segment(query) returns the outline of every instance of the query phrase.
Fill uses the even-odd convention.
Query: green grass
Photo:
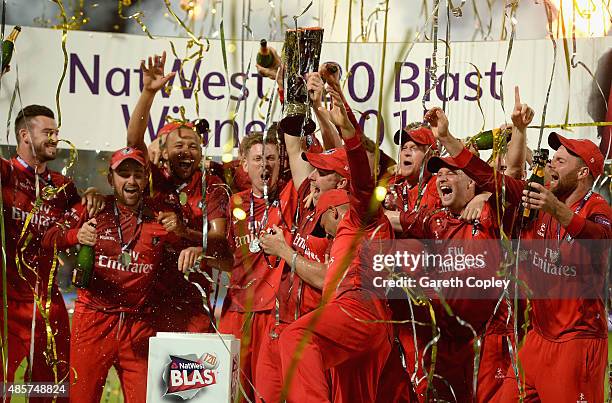
[[[112,368],[109,372],[104,390],[102,395],[101,402],[108,403],[122,403],[124,401],[119,379],[114,368]],[[18,383],[23,382],[26,366],[26,360],[24,359],[15,375],[15,382]],[[10,403],[26,403],[25,397],[13,397]]]
[[[609,377],[612,376],[612,333],[608,333],[608,369],[606,372],[607,377],[606,380],[604,402],[609,402],[612,397],[609,394],[612,387],[612,379]]]
[[[103,394],[101,400],[104,403],[123,403],[123,397],[119,380],[116,372],[113,367],[109,372]],[[609,369],[612,370],[612,333],[609,333],[608,342],[608,357]],[[18,382],[22,381],[25,370],[25,359],[16,374],[15,381]],[[12,398],[11,403],[26,403],[25,398]],[[604,401],[608,402],[609,387],[605,387],[605,397]],[[608,379],[606,385],[609,381]]]

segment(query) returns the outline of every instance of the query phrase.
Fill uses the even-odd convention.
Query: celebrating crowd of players
[[[526,130],[534,114],[516,92],[508,151],[491,166],[449,133],[449,119],[439,107],[427,111],[422,122],[399,131],[393,140],[400,148],[397,165],[390,170],[389,158],[377,158],[341,91],[338,72],[322,67],[320,72],[308,74],[307,85],[322,139],[306,146],[300,134],[274,125],[265,133],[246,133],[240,144],[240,161],[225,166],[220,177],[200,169],[202,139],[191,122],[173,122],[163,127],[149,147],[143,140],[154,97],[173,75],[164,75],[165,54],[142,63],[143,91],[128,124],[127,146],[112,154],[107,178],[114,194],[103,196],[91,188],[80,197],[72,180],[45,167],[56,156],[58,129],[50,109],[35,105],[23,108],[15,121],[17,156],[0,162],[5,225],[8,303],[8,370],[4,374],[9,383],[24,357],[29,364],[28,380],[40,382],[70,381],[70,402],[99,402],[110,367],[116,367],[126,402],[145,402],[148,340],[158,331],[215,332],[210,304],[204,307],[201,290],[211,301],[210,269],[229,272],[230,280],[217,331],[234,335],[241,340],[241,380],[246,400],[265,402],[358,402],[488,401],[602,402],[607,353],[607,330],[604,290],[591,298],[521,300],[519,309],[511,310],[495,296],[489,299],[451,301],[452,315],[441,303],[431,302],[431,311],[412,306],[408,297],[389,299],[385,289],[371,287],[373,273],[363,251],[367,241],[395,239],[472,240],[500,239],[504,233],[527,240],[611,239],[612,210],[606,201],[591,189],[596,178],[603,173],[604,157],[590,140],[575,140],[552,133],[547,142],[555,152],[547,167],[547,184],[525,188]],[[94,274],[88,288],[79,289],[71,329],[62,296],[52,278],[57,270],[56,251],[80,245],[94,246]],[[522,205],[539,212],[535,221],[523,229],[515,222]],[[514,321],[527,324],[525,339],[516,340]],[[375,194],[378,186],[388,189],[384,200]],[[517,364],[510,353],[520,347]],[[324,107],[323,96],[329,96],[331,107]],[[499,194],[504,193],[506,205],[500,207]],[[202,247],[203,234],[208,241],[205,252]],[[183,276],[199,264],[200,270]],[[449,154],[439,158],[441,147]]]

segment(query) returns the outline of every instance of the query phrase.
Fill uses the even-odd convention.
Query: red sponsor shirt
[[[305,258],[320,263],[325,263],[325,256],[331,245],[331,241],[325,237],[319,237],[312,235],[317,223],[314,221],[315,209],[311,204],[307,207],[304,201],[310,193],[310,181],[305,179],[298,190],[298,212],[296,216],[299,221],[291,244],[292,248]],[[283,322],[291,323],[297,318],[319,307],[321,296],[321,291],[302,280],[296,273],[289,272],[284,274],[280,290],[280,295],[285,297],[286,302],[281,305],[281,318]]]
[[[93,277],[88,288],[78,290],[78,302],[92,309],[108,312],[140,312],[146,307],[161,267],[162,257],[164,248],[169,242],[173,242],[172,236],[156,221],[154,213],[160,210],[151,203],[150,199],[145,199],[142,215],[142,223],[138,226],[138,213],[118,204],[119,220],[124,242],[129,243],[131,252],[131,261],[128,267],[120,263],[121,246],[114,208],[115,202],[114,196],[107,196],[105,208],[96,217],[97,224],[96,228],[97,240],[94,248],[95,254]],[[65,213],[64,219],[50,228],[44,236],[41,245],[49,250],[55,243],[59,249],[69,248],[78,244],[77,236],[78,230],[86,220],[86,211],[80,204]]]
[[[466,222],[446,209],[430,211],[422,210],[411,213],[400,213],[400,219],[405,237],[411,238],[437,240],[477,240],[499,239],[499,232],[493,203],[486,203],[478,220],[473,222]],[[483,291],[479,297],[483,299],[469,299],[464,297],[452,298],[452,291],[447,296],[447,302],[457,316],[469,322],[479,334],[484,331],[486,323],[491,319],[497,299],[501,293],[490,289],[486,299]],[[486,279],[494,275],[498,267],[488,267],[494,264],[499,264],[499,250],[489,247],[486,258],[487,270],[469,270],[455,271],[454,269],[436,277],[441,279],[455,277],[464,279],[471,276]],[[432,303],[439,311],[440,327],[454,335],[469,339],[473,338],[471,332],[446,313],[440,301],[436,299]],[[461,242],[451,244],[460,247],[462,255],[475,255],[483,253],[484,243],[475,242]],[[446,255],[452,252],[443,250],[436,252]]]
[[[276,225],[283,229],[287,242],[291,243],[291,230],[297,205],[297,193],[291,180],[281,190],[277,200],[270,199],[267,217],[264,221],[266,209],[266,203],[263,197],[254,196],[251,190],[243,191],[232,196],[229,203],[228,239],[231,247],[234,251],[234,266],[231,273],[228,294],[230,300],[229,311],[245,312],[250,311],[254,312],[274,309],[277,296],[281,303],[287,298],[279,295],[279,289],[283,273],[288,270],[288,265],[284,260],[271,256],[264,256],[263,250],[253,253],[249,251],[249,245],[260,233]],[[234,209],[239,209],[246,213],[246,219],[238,219],[233,213]]]
[[[362,259],[362,251],[365,241],[371,240],[392,239],[394,235],[392,228],[382,209],[379,204],[372,205],[372,198],[375,186],[370,170],[366,151],[360,140],[361,133],[358,128],[357,134],[344,142],[352,178],[360,178],[360,180],[350,180],[350,208],[340,222],[331,247],[329,264],[324,283],[324,291],[335,284],[337,279],[341,279],[336,288],[337,295],[350,290],[371,290],[372,278],[377,274],[371,268],[371,263]]]
[[[153,166],[151,170],[154,190],[156,191],[154,204],[167,206],[178,214],[188,228],[201,232],[203,228],[202,202],[202,171],[197,169],[187,181],[179,183],[170,178],[167,173]],[[197,288],[184,279],[184,275],[177,270],[179,253],[183,248],[201,245],[201,242],[191,242],[184,240],[174,245],[169,245],[164,256],[164,262],[157,287],[158,291],[154,300],[164,304],[169,294],[173,299],[187,303],[201,303],[201,295]],[[217,176],[206,174],[206,190],[207,218],[209,222],[216,219],[226,217],[228,200],[227,188]],[[202,274],[191,273],[189,279],[199,283],[208,294],[212,285]],[[184,192],[188,199],[183,206],[180,202],[180,192]],[[205,270],[211,275],[211,270],[207,267],[200,267]]]
[[[412,212],[414,209],[419,196],[419,192],[421,191],[423,195],[419,204],[419,209],[434,209],[440,207],[440,200],[436,186],[436,180],[435,176],[431,175],[424,180],[424,186],[420,189],[418,184],[414,186],[410,186],[403,176],[396,175],[392,177],[387,188],[388,192],[385,201],[385,205],[388,209],[396,211]]]
[[[54,259],[53,249],[42,249],[41,240],[45,232],[74,205],[80,203],[80,198],[73,182],[59,173],[49,170],[40,174],[39,191],[48,186],[52,186],[57,189],[64,187],[52,200],[43,200],[39,209],[30,216],[36,201],[36,184],[33,169],[27,167],[23,161],[15,157],[9,160],[0,159],[0,173],[2,180],[2,190],[6,239],[7,291],[9,300],[24,301],[32,301],[33,297],[32,290],[38,288],[38,294],[41,298],[46,295],[50,274]],[[20,276],[15,260],[17,254],[20,258],[21,272],[25,280]],[[25,223],[29,216],[30,221],[22,238],[21,234]],[[59,292],[55,282],[52,287],[55,293]],[[26,240],[31,234],[31,240]]]
[[[603,285],[600,290],[595,291],[601,295],[596,298],[532,299],[533,315],[533,328],[546,339],[556,341],[563,341],[579,338],[607,338],[607,326],[603,300]],[[569,207],[574,211],[573,218],[567,227],[563,228],[550,214],[540,211],[534,222],[522,232],[522,239],[529,240],[555,239],[561,241],[561,257],[570,258],[581,250],[572,244],[572,239],[610,239],[612,235],[612,210],[606,201],[598,193],[592,193],[586,201],[586,196]],[[495,179],[493,169],[464,149],[455,159],[464,172],[487,190],[493,193],[501,191],[502,175],[498,174]],[[506,176],[502,176],[505,183],[506,201],[512,206],[518,209],[526,182]],[[524,266],[535,270],[529,272],[529,277],[533,274],[538,284],[547,284],[547,279],[553,283],[558,280],[560,273],[546,272],[540,267]],[[566,287],[579,287],[571,277],[579,277],[582,273],[569,270],[563,274],[567,280]],[[600,254],[592,255],[580,253],[583,266],[589,261],[601,265]],[[605,270],[599,273],[599,284],[605,284]],[[545,258],[548,267],[554,263]]]

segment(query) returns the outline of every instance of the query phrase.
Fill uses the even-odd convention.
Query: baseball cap
[[[350,202],[349,195],[347,191],[343,189],[332,189],[326,191],[321,194],[318,200],[316,205],[315,216],[315,222],[319,221],[323,213],[324,213],[331,207],[336,207]]]
[[[131,159],[136,161],[144,167],[146,167],[147,163],[144,155],[142,151],[136,149],[131,147],[125,147],[114,152],[111,157],[110,164],[110,168],[114,170],[125,160]]]
[[[401,146],[406,142],[411,140],[417,144],[422,145],[430,146],[435,149],[437,148],[437,145],[435,137],[430,129],[424,126],[420,126],[414,129],[407,130],[407,128],[401,129],[396,132],[394,136],[394,143]]]
[[[591,141],[586,139],[570,139],[562,136],[556,132],[552,132],[548,138],[548,144],[552,149],[557,150],[562,145],[568,150],[582,159],[589,169],[592,175],[596,178],[604,172],[604,157],[597,145]]]
[[[437,173],[440,169],[445,167],[452,170],[460,169],[459,165],[457,165],[452,157],[439,157],[435,156],[430,158],[427,164],[427,168],[429,172],[433,173]]]
[[[335,148],[319,153],[306,152],[302,154],[302,158],[310,163],[313,167],[324,170],[333,171],[350,180],[350,173],[347,156],[345,149],[341,147]]]

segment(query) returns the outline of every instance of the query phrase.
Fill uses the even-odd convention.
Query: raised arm
[[[324,84],[320,74],[315,72],[308,75],[307,86],[313,109],[320,129],[324,147],[325,149],[329,149],[341,147],[343,145],[339,134],[335,126],[328,120],[326,115],[319,110],[323,105],[322,102]]]
[[[521,179],[525,168],[526,152],[526,133],[527,127],[532,121],[534,113],[533,109],[526,104],[522,103],[520,99],[519,87],[515,85],[515,103],[511,118],[513,124],[511,141],[508,144],[506,159],[506,174],[517,179]]]
[[[442,109],[436,107],[431,109],[426,113],[425,118],[431,125],[433,134],[436,138],[455,160],[459,167],[471,178],[475,181],[479,188],[483,191],[489,192],[495,195],[501,193],[503,183],[505,184],[506,200],[516,207],[520,204],[524,186],[524,182],[498,172],[496,177],[493,168],[484,161],[474,155],[457,139],[451,135],[448,129],[448,119]]]
[[[321,107],[320,110],[324,112],[330,121],[339,128],[344,142],[351,176],[350,185],[350,198],[351,210],[352,208],[365,226],[375,219],[374,211],[376,206],[372,204],[374,190],[375,186],[366,151],[362,144],[361,139],[362,133],[358,128],[356,129],[349,119],[345,106],[340,93],[330,88],[329,93],[332,98],[332,109],[328,111]]]
[[[355,116],[342,91],[340,83],[340,72],[338,66],[334,62],[329,62],[322,65],[319,70],[319,74],[326,84],[328,89],[330,88],[337,92],[340,96],[345,107],[347,114],[349,120],[355,129],[359,130],[360,126]]]
[[[131,115],[127,130],[127,145],[140,150],[148,156],[147,147],[144,141],[144,136],[147,128],[151,107],[156,94],[159,90],[163,88],[166,84],[175,74],[175,71],[164,76],[164,67],[166,59],[166,54],[165,52],[160,56],[156,55],[148,58],[148,62],[146,66],[144,60],[141,61],[141,67],[143,83],[143,90]]]

